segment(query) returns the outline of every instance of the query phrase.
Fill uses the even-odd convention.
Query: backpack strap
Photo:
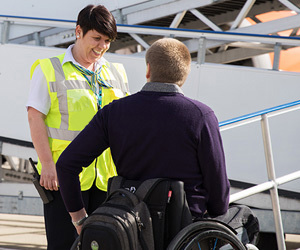
[[[136,194],[141,200],[145,200],[147,199],[149,194],[151,194],[152,190],[157,186],[157,184],[164,180],[168,180],[167,179],[161,178],[155,178],[153,179],[148,179],[141,183],[141,184],[138,188],[136,192]]]
[[[139,185],[136,185],[136,190],[135,194],[142,200],[147,199],[147,197],[151,192],[157,185],[159,183],[162,181],[166,181],[164,180],[170,181],[169,179],[163,178],[155,178],[151,179],[148,179],[144,181],[129,181]],[[107,193],[108,195],[118,189],[123,188],[124,183],[130,182],[123,177],[121,176],[115,176],[110,178],[108,182]]]
[[[110,178],[109,178],[108,182],[107,191],[107,195],[108,195],[114,191],[118,189],[122,188],[123,184],[125,180],[125,178],[121,176],[115,176]]]

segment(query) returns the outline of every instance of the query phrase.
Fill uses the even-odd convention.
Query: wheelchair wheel
[[[227,250],[231,249],[238,250],[246,250],[245,246],[244,246],[230,229],[223,225],[219,223],[215,222],[197,222],[188,226],[179,232],[169,245],[167,250],[192,250],[196,249],[203,250]]]

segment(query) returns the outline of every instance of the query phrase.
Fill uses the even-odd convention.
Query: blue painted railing
[[[219,123],[219,127],[221,127],[239,122],[252,118],[260,116],[266,114],[281,110],[299,105],[300,105],[300,100],[296,101],[284,104],[270,108],[266,109],[256,112],[245,115],[231,119],[223,121]]]
[[[275,115],[279,115],[288,112],[294,111],[300,109],[300,100],[292,102],[259,111],[235,118],[224,121],[219,123],[220,130],[231,129],[237,126],[245,125],[251,122],[261,121],[262,133],[262,137],[263,137],[267,171],[268,175],[268,181],[266,182],[244,190],[230,195],[230,203],[231,203],[236,201],[267,190],[270,190],[275,227],[277,242],[279,249],[286,249],[284,238],[284,233],[281,215],[278,192],[278,186],[285,183],[298,179],[300,179],[300,170],[281,177],[276,179],[273,157],[271,142],[271,137],[269,129],[268,117],[271,117]]]

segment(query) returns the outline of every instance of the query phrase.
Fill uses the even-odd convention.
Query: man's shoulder
[[[121,105],[121,106],[125,104],[130,104],[128,103],[135,102],[137,98],[137,97],[139,94],[139,92],[123,97],[122,98],[113,100],[111,103],[105,106],[106,107],[110,108],[115,107]]]
[[[203,114],[213,112],[212,108],[210,107],[206,104],[197,100],[184,96],[183,98],[184,98],[187,104],[196,109],[197,109],[203,113]]]

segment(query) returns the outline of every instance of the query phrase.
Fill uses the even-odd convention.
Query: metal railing
[[[205,62],[206,50],[213,47],[231,43],[242,42],[255,47],[262,45],[260,49],[269,48],[274,51],[273,69],[277,69],[280,51],[282,46],[300,46],[300,37],[286,37],[270,35],[264,35],[215,31],[191,30],[174,28],[154,27],[134,25],[118,25],[118,32],[123,33],[128,33],[145,48],[150,45],[138,35],[146,35],[167,36],[184,38],[188,38],[198,41],[198,51],[197,63],[201,64]],[[240,117],[219,123],[221,132],[222,131],[254,122],[261,121],[267,169],[269,181],[237,193],[230,196],[230,203],[238,200],[263,191],[270,190],[276,230],[277,241],[279,249],[285,249],[283,228],[280,210],[278,192],[278,185],[300,178],[300,171],[278,178],[275,175],[269,128],[268,118],[273,116],[300,109],[300,101],[297,101]],[[8,16],[0,15],[0,23],[2,23],[1,40],[2,45],[8,42],[9,32],[11,25],[17,24],[28,25],[74,29],[76,21],[70,20],[64,20],[35,18],[15,16]]]
[[[269,181],[244,190],[233,194],[230,197],[230,203],[234,202],[236,201],[264,191],[270,190],[270,194],[272,203],[272,207],[274,218],[277,242],[279,250],[284,250],[286,249],[284,237],[284,233],[281,215],[278,192],[278,186],[283,184],[300,178],[300,170],[281,177],[276,179],[273,157],[271,141],[268,118],[282,114],[300,109],[300,100],[297,101],[293,102],[267,109],[257,112],[225,121],[219,123],[220,131],[224,131],[230,129],[240,126],[259,121],[261,121],[262,135],[264,146],[265,155],[267,172]]]
[[[273,70],[278,70],[281,49],[300,46],[300,37],[288,37],[273,35],[266,35],[247,33],[243,33],[223,31],[213,31],[190,29],[145,26],[137,25],[133,25],[117,24],[118,33],[127,33],[143,47],[146,49],[150,46],[147,41],[143,39],[140,35],[164,36],[182,38],[190,40],[185,41],[192,52],[197,52],[197,63],[201,64],[205,62],[206,51],[212,48],[218,47],[223,45],[227,46],[231,44],[237,47],[257,49],[262,51],[261,54],[270,52],[274,52],[273,65]],[[0,43],[4,44],[9,41],[9,30],[14,25],[19,25],[38,26],[48,28],[52,27],[70,29],[75,30],[76,21],[72,20],[53,19],[45,18],[37,18],[22,16],[18,16],[0,15],[0,24],[2,23],[1,39]],[[32,36],[36,39],[36,45],[40,45],[39,36],[39,32],[33,32]],[[69,38],[75,40],[74,35]]]

